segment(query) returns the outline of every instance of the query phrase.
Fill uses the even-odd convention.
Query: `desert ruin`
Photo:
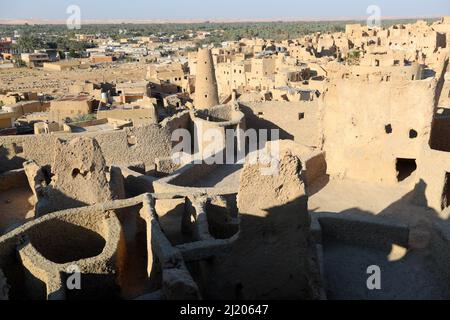
[[[86,300],[105,299],[150,300],[229,300],[450,299],[450,84],[450,16],[430,24],[424,21],[376,29],[358,24],[347,25],[344,32],[317,33],[283,41],[255,38],[230,42],[166,56],[139,56],[142,61],[122,64],[102,52],[76,62],[51,62],[43,53],[26,55],[27,68],[0,70],[0,300]],[[245,145],[242,159],[233,163],[194,162],[190,156],[218,149],[204,135],[212,129],[224,136],[230,131],[237,142]],[[176,162],[172,150],[181,140],[173,136],[180,129],[190,133],[191,150],[183,150],[189,161]],[[380,291],[366,289],[367,267],[381,266],[386,287]],[[250,129],[269,132],[268,140],[258,144],[258,150],[251,150],[239,133]],[[273,151],[267,163],[248,161],[255,151]],[[151,51],[157,44],[142,36],[134,49]],[[81,274],[81,289],[68,288],[74,272]],[[277,174],[261,174],[270,164],[276,164]],[[223,151],[237,157],[237,151],[223,142]],[[208,155],[222,160],[225,155],[214,152]]]

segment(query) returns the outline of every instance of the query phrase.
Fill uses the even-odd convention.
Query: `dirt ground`
[[[23,223],[27,219],[32,218],[34,214],[33,195],[30,189],[24,188],[15,188],[6,191],[0,192],[0,235],[1,235],[12,228],[17,226]]]
[[[418,188],[410,185],[396,185],[390,186],[374,183],[360,182],[351,180],[329,179],[324,177],[312,186],[308,191],[310,197],[308,204],[310,212],[315,213],[323,213],[352,214],[362,216],[376,216],[394,222],[412,225],[423,219],[429,219],[438,214],[427,208],[414,205],[413,199],[422,196],[419,191],[413,189]]]
[[[69,86],[74,84],[78,81],[83,81],[88,80],[92,82],[113,81],[123,82],[144,80],[146,73],[146,65],[138,63],[119,63],[115,64],[105,64],[100,66],[96,69],[87,69],[85,70],[79,69],[68,71],[47,71],[40,68],[31,69],[25,68],[18,68],[0,70],[0,90],[23,92],[29,91],[47,94],[57,97],[68,93]]]

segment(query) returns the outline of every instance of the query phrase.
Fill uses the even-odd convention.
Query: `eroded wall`
[[[34,160],[40,166],[50,165],[54,157],[54,147],[57,139],[70,140],[78,136],[84,136],[94,138],[99,144],[104,156],[107,165],[126,165],[132,163],[144,163],[148,166],[153,166],[156,158],[162,158],[170,156],[171,146],[171,135],[173,130],[180,127],[187,128],[189,124],[189,113],[183,113],[165,121],[160,125],[150,125],[137,128],[129,128],[119,131],[97,132],[78,134],[49,134],[43,135],[9,136],[0,137],[0,173],[10,170],[20,168],[25,160]]]
[[[422,145],[428,143],[434,107],[436,80],[430,78],[422,81],[393,81],[389,82],[346,80],[337,80],[331,82],[323,100],[323,130],[324,148],[327,154],[328,169],[330,174],[368,182],[378,182],[397,183],[396,158],[417,159],[417,165],[421,166],[419,156]]]

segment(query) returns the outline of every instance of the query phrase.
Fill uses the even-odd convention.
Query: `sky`
[[[175,20],[198,19],[210,20],[231,19],[287,19],[300,18],[304,19],[353,18],[367,17],[366,9],[371,5],[376,5],[380,7],[382,17],[432,17],[450,15],[450,0],[309,0],[170,0],[16,0],[0,0],[0,19],[47,19],[52,20],[67,19],[70,14],[65,13],[69,5],[78,5],[81,10],[81,18],[92,20],[121,19],[158,20]]]

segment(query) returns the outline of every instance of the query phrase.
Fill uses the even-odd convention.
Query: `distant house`
[[[5,129],[14,127],[15,116],[14,113],[10,112],[6,112],[0,111],[0,129]]]
[[[24,53],[22,54],[21,55],[21,60],[22,60],[26,63],[28,67],[42,67],[44,63],[49,62],[50,62],[49,54],[45,53]]]
[[[6,54],[10,53],[11,47],[12,42],[10,41],[4,41],[0,40],[0,54],[3,53],[8,53]]]
[[[68,119],[72,119],[80,115],[86,115],[92,113],[93,104],[93,100],[90,96],[86,95],[68,95],[60,98],[56,100],[52,100],[50,105],[49,122],[56,122],[60,123],[65,121]]]
[[[91,62],[95,64],[98,63],[109,63],[115,61],[115,57],[111,56],[101,55],[93,55],[95,56],[91,56]]]

